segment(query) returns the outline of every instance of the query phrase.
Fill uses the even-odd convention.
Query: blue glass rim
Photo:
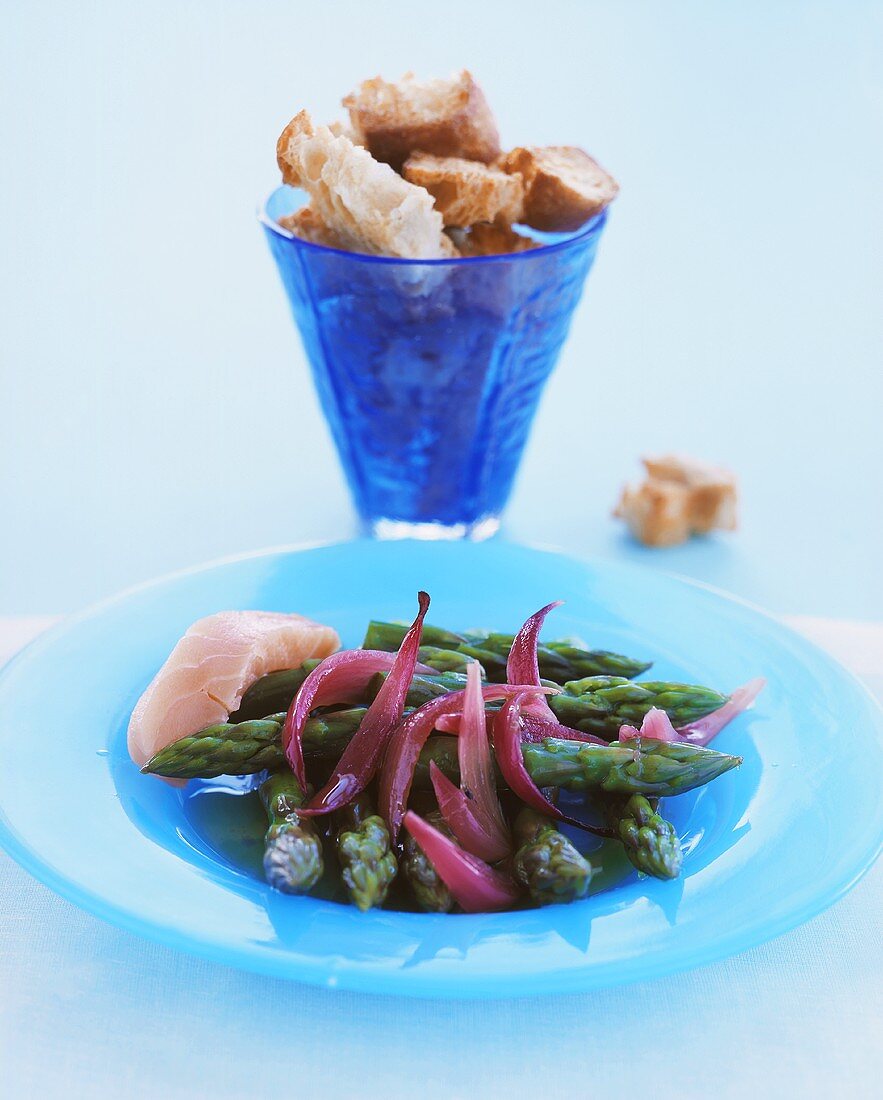
[[[257,216],[264,229],[275,234],[279,239],[299,248],[315,252],[347,257],[352,260],[366,263],[409,266],[424,266],[428,265],[446,267],[503,262],[519,262],[582,246],[589,240],[600,235],[606,224],[609,208],[605,207],[578,230],[548,243],[537,242],[537,247],[523,251],[483,256],[467,257],[463,256],[434,259],[417,259],[383,256],[338,249],[304,240],[287,231],[266,212],[270,199],[287,185],[281,185],[270,192],[257,208]]]

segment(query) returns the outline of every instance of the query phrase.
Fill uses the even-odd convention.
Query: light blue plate
[[[881,712],[857,682],[822,653],[759,611],[707,588],[634,567],[585,562],[497,541],[478,545],[362,542],[247,557],[171,577],[129,592],[61,625],[21,653],[0,676],[0,842],[25,868],[63,896],[106,920],[166,944],[236,966],[328,986],[426,996],[483,997],[575,991],[651,977],[707,963],[762,942],[813,916],[841,896],[872,863],[881,845]],[[443,625],[514,630],[531,611],[555,598],[567,601],[547,624],[550,635],[576,634],[598,646],[654,659],[653,677],[700,682],[728,690],[761,673],[770,683],[756,706],[722,733],[715,747],[744,756],[744,765],[697,793],[667,802],[686,844],[684,878],[671,884],[629,876],[617,887],[576,904],[494,915],[452,916],[358,911],[326,901],[283,897],[216,855],[185,813],[182,792],[139,773],[125,753],[125,728],[131,708],[181,633],[197,617],[226,608],[295,610],[337,626],[346,644],[358,644],[368,618],[411,618],[418,587],[433,595],[432,621]]]

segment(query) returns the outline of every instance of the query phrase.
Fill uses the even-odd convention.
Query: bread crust
[[[610,203],[620,189],[616,180],[582,149],[572,146],[516,147],[500,159],[499,164],[504,172],[521,174],[524,188],[524,222],[534,228],[549,232],[564,232],[578,229]]]
[[[470,73],[465,70],[451,79],[421,83],[408,74],[396,83],[385,81],[379,76],[365,82],[341,101],[349,112],[352,124],[373,156],[399,170],[412,153],[421,151],[441,156],[454,156],[486,163],[494,161],[500,154],[499,136],[495,120],[483,92]]]
[[[449,242],[444,238],[441,214],[434,209],[432,198],[426,190],[401,178],[388,165],[377,162],[366,149],[356,146],[345,136],[335,137],[326,126],[314,127],[307,112],[301,110],[284,129],[277,143],[277,160],[285,183],[305,189],[310,196],[310,206],[320,221],[340,239],[340,247],[356,252],[414,259],[436,259],[449,255]]]
[[[443,157],[421,152],[411,155],[403,166],[403,175],[407,180],[428,190],[435,200],[435,206],[441,213],[446,226],[467,227],[479,222],[497,222],[508,224],[521,219],[523,200],[523,186],[520,174],[510,175],[481,163],[456,157]]]

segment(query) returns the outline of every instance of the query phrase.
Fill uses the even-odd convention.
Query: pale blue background
[[[508,517],[508,534],[580,552],[628,557],[700,577],[781,611],[876,618],[883,617],[881,477],[881,237],[883,233],[883,38],[880,6],[869,3],[594,3],[548,0],[519,3],[171,3],[5,4],[0,42],[0,329],[2,333],[0,614],[64,611],[151,575],[238,550],[350,534],[354,519],[271,260],[254,219],[256,199],[275,184],[274,139],[291,114],[306,104],[320,120],[334,116],[340,96],[363,76],[414,69],[426,75],[472,66],[496,108],[505,142],[580,142],[614,170],[623,185],[569,344],[545,398]],[[732,465],[743,478],[745,519],[741,533],[655,554],[629,544],[608,515],[622,480],[636,474],[639,452],[678,447]]]
[[[881,231],[883,224],[883,18],[875,2],[561,2],[187,2],[7,3],[0,25],[0,614],[58,612],[162,571],[240,549],[348,534],[353,518],[269,255],[253,218],[256,199],[277,182],[272,148],[280,128],[301,105],[324,119],[360,77],[414,68],[425,76],[471,65],[495,105],[506,142],[581,142],[617,173],[623,187],[559,372],[548,389],[508,519],[512,536],[684,570],[783,611],[883,619],[881,481]],[[880,1076],[880,872],[827,914],[776,942],[688,975],[583,997],[462,1006],[335,994],[230,971],[138,940],[66,905],[5,860],[0,868],[0,1093],[71,1097],[244,1096],[259,1090],[323,1097],[660,1097],[873,1096]],[[640,451],[678,446],[732,464],[744,479],[742,532],[660,554],[629,546],[607,516]]]

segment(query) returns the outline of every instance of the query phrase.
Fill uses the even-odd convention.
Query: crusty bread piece
[[[346,245],[338,234],[328,227],[311,206],[304,206],[292,214],[283,216],[278,219],[278,225],[300,238],[309,242],[327,247],[339,249],[346,249]]]
[[[522,176],[524,189],[524,222],[539,230],[557,232],[576,230],[613,200],[619,189],[617,182],[581,148],[567,146],[518,147],[503,156],[498,163],[506,173],[518,173]]]
[[[379,77],[364,82],[341,102],[349,111],[354,128],[364,136],[365,145],[377,159],[390,164],[398,170],[413,152],[421,151],[443,156],[457,156],[490,164],[500,153],[499,137],[495,121],[482,91],[469,72],[464,71],[450,78],[418,82],[410,72],[397,83],[388,82]]]
[[[447,234],[457,247],[461,255],[469,257],[505,254],[524,251],[539,247],[538,242],[518,233],[509,226],[500,224],[478,223],[467,229],[452,228],[447,230]]]
[[[426,153],[414,153],[403,165],[403,176],[411,182],[426,188],[434,198],[436,208],[441,212],[446,226],[467,227],[479,222],[499,222],[509,224],[520,219],[522,211],[523,189],[520,174],[510,175],[481,163],[456,157],[440,157]]]
[[[670,455],[641,459],[647,471],[647,477],[641,485],[624,487],[614,515],[624,519],[635,537],[648,546],[672,546],[683,542],[693,534],[705,534],[715,528],[730,530],[736,529],[737,483],[733,473],[681,456]]]
[[[328,128],[334,137],[345,137],[355,145],[364,146],[364,141],[361,135],[352,124],[339,120],[334,120],[328,124]]]
[[[305,189],[310,194],[311,206],[322,222],[339,237],[344,247],[352,251],[416,259],[434,259],[449,255],[449,245],[444,241],[442,215],[434,209],[432,198],[426,190],[404,180],[387,165],[377,162],[366,149],[356,146],[346,137],[336,137],[324,126],[314,127],[307,112],[301,111],[284,129],[277,143],[277,160],[285,183]]]

